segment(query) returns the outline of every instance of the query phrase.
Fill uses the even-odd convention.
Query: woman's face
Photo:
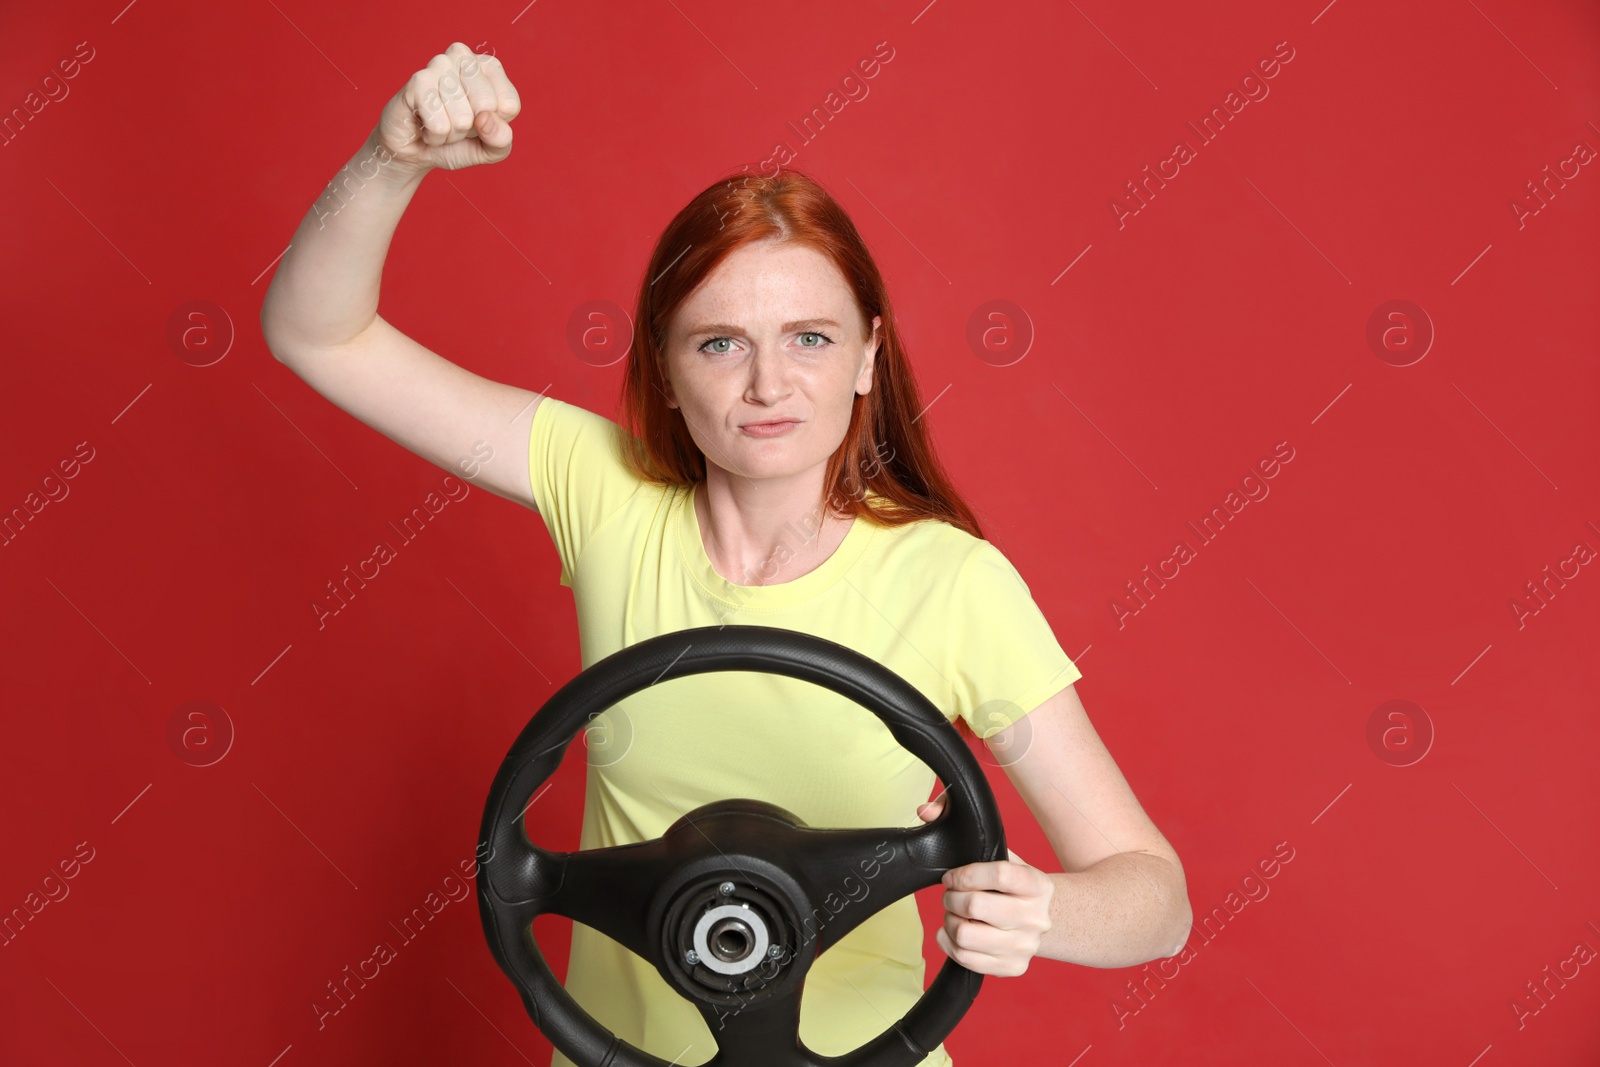
[[[752,479],[792,477],[826,464],[841,444],[849,424],[854,397],[870,392],[881,317],[873,317],[871,339],[864,339],[864,324],[850,289],[830,259],[807,247],[771,239],[746,245],[730,253],[678,309],[669,328],[666,345],[668,406],[682,410],[691,436],[710,464]],[[774,420],[798,420],[777,434],[762,434],[753,425]]]

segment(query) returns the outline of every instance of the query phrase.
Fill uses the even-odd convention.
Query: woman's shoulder
[[[878,551],[880,564],[901,574],[914,573],[924,580],[964,589],[967,595],[981,597],[998,589],[1027,588],[1026,580],[1011,559],[996,545],[946,521],[935,519],[923,519],[908,524],[880,529]]]
[[[614,481],[638,483],[644,480],[630,457],[639,456],[643,443],[615,419],[576,403],[545,395],[535,412],[531,437],[534,450],[547,449],[557,459],[578,458],[593,469],[596,477]]]
[[[988,541],[974,536],[960,527],[940,519],[928,518],[893,526],[881,525],[877,532],[882,539],[882,551],[918,564],[917,569],[953,577],[977,554],[989,552],[999,553]]]
[[[540,400],[534,418],[567,427],[572,431],[580,430],[595,433],[614,434],[621,440],[628,436],[617,421],[599,412],[571,401],[562,400],[550,395],[543,395]]]
[[[592,536],[631,501],[646,499],[642,494],[659,492],[661,487],[642,477],[631,463],[634,440],[618,422],[582,406],[545,395],[535,410],[529,444],[529,467],[532,498],[556,541],[563,563],[563,584],[569,583],[578,558]]]

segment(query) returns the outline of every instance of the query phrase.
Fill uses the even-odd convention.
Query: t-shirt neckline
[[[741,610],[760,610],[787,607],[811,598],[835,584],[860,557],[873,533],[873,525],[858,515],[841,543],[821,565],[796,579],[771,585],[747,586],[731,582],[718,573],[710,560],[700,533],[694,502],[700,482],[695,482],[679,494],[677,505],[680,554],[690,575],[707,594]],[[794,538],[797,543],[806,533],[795,529]]]

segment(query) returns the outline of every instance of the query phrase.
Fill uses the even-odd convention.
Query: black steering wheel
[[[560,914],[605,934],[652,964],[671,987],[698,1008],[719,1046],[713,1067],[915,1067],[951,1032],[975,999],[983,976],[947,958],[933,982],[904,1016],[869,1042],[842,1056],[823,1056],[805,1047],[798,1034],[803,981],[814,958],[889,903],[940,880],[951,867],[1008,857],[998,806],[978,760],[948,720],[919,690],[876,661],[828,639],[776,627],[727,625],[687,629],[642,640],[595,663],[558,690],[521,730],[494,779],[481,824],[478,899],[485,936],[498,965],[516,986],[534,1024],[579,1067],[673,1067],[614,1035],[576,1003],[551,971],[531,931],[538,914]],[[572,740],[592,718],[620,700],[662,681],[711,671],[758,671],[809,680],[875,712],[899,743],[921,759],[948,786],[943,813],[919,827],[813,829],[775,804],[747,799],[717,800],[688,812],[655,840],[565,853],[548,851],[528,841],[522,818],[535,791],[555,771]],[[843,908],[842,887],[863,877],[882,891]]]

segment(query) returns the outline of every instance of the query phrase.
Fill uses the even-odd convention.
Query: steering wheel
[[[652,964],[669,986],[699,1009],[719,1048],[707,1067],[914,1067],[952,1031],[977,995],[983,976],[948,958],[918,1002],[879,1036],[843,1056],[823,1056],[806,1047],[798,1034],[803,981],[814,959],[887,904],[938,881],[952,867],[1007,858],[998,806],[979,762],[948,720],[919,690],[879,663],[838,643],[802,632],[767,626],[722,625],[687,629],[639,641],[596,662],[559,689],[522,729],[493,780],[481,825],[478,900],[485,936],[497,963],[516,986],[536,1027],[578,1067],[674,1067],[611,1033],[576,1003],[551,971],[531,931],[536,915],[560,914],[605,934]],[[529,842],[522,819],[535,791],[556,770],[572,740],[597,713],[666,679],[716,671],[759,671],[809,681],[850,699],[878,715],[896,740],[947,782],[946,805],[938,818],[917,827],[813,829],[777,804],[729,798],[697,807],[650,841],[570,852],[551,852]],[[881,890],[843,908],[843,890],[863,878]]]

